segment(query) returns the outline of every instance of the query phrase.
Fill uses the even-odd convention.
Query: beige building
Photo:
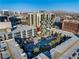
[[[44,14],[47,15],[46,18],[50,17],[50,19],[53,19],[54,15],[53,13],[41,12],[31,12],[27,13],[20,13],[22,14],[18,15],[22,17],[21,21],[22,20],[24,25],[25,24],[32,26],[34,26],[37,27],[35,26],[40,27],[41,23],[40,23]]]
[[[8,39],[8,33],[12,32],[11,31],[11,23],[9,22],[0,22],[0,41],[2,41]]]
[[[10,55],[11,55],[12,59],[28,59],[27,56],[19,46],[15,41],[14,39],[9,39],[11,40],[6,40],[6,41]]]
[[[36,31],[39,32],[41,29],[41,31],[43,35],[46,31],[48,27],[49,28],[53,27],[53,23],[55,16],[55,14],[54,13],[46,12],[32,12],[28,13],[23,14],[25,13],[22,14],[21,12],[21,18],[22,16],[21,22],[23,25],[27,25],[36,27]]]
[[[6,32],[11,32],[11,22],[0,22],[0,30],[2,30]]]
[[[40,27],[41,15],[41,13],[29,13],[30,15],[30,24],[31,26]]]

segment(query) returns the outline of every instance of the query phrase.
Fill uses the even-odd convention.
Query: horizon
[[[12,10],[4,9],[0,9],[0,11],[6,11],[17,12],[27,13],[28,12],[37,12],[41,11],[52,12],[60,12],[71,13],[75,13],[79,14],[79,12],[70,11],[60,10],[42,10],[30,11],[24,10],[26,11],[20,10]]]
[[[79,0],[0,0],[0,10],[4,10],[2,9],[6,10],[5,9],[13,11],[21,11],[26,12],[24,11],[28,12],[32,12],[41,10],[52,11],[50,10],[59,11],[63,11],[72,12],[76,12],[77,13],[78,12],[79,14],[79,6],[78,8],[79,4]]]

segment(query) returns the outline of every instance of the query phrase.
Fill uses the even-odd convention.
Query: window
[[[1,35],[0,37],[0,41],[2,41],[3,40]]]
[[[24,29],[23,34],[23,38],[26,38],[26,31]]]
[[[18,37],[17,38],[21,37],[21,33],[20,32],[16,32],[15,34],[14,32],[14,37]]]
[[[34,22],[33,18],[33,15],[31,15],[32,24],[33,26],[33,20]]]
[[[8,35],[8,39],[12,39],[12,33],[9,33]]]
[[[32,36],[32,30],[28,30],[27,32],[28,36]]]

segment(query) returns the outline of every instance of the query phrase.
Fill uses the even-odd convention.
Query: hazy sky
[[[44,10],[61,10],[73,12],[79,12],[79,0],[0,0],[0,7],[1,11],[3,9],[13,10],[26,11],[31,11]]]

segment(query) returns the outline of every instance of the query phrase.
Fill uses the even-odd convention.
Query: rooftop
[[[33,26],[24,25],[20,25],[16,27],[18,28],[13,31],[14,32],[20,30],[28,30],[35,29],[35,27]]]
[[[77,23],[79,24],[79,21],[75,20],[64,20],[64,22],[74,23],[78,24]]]

